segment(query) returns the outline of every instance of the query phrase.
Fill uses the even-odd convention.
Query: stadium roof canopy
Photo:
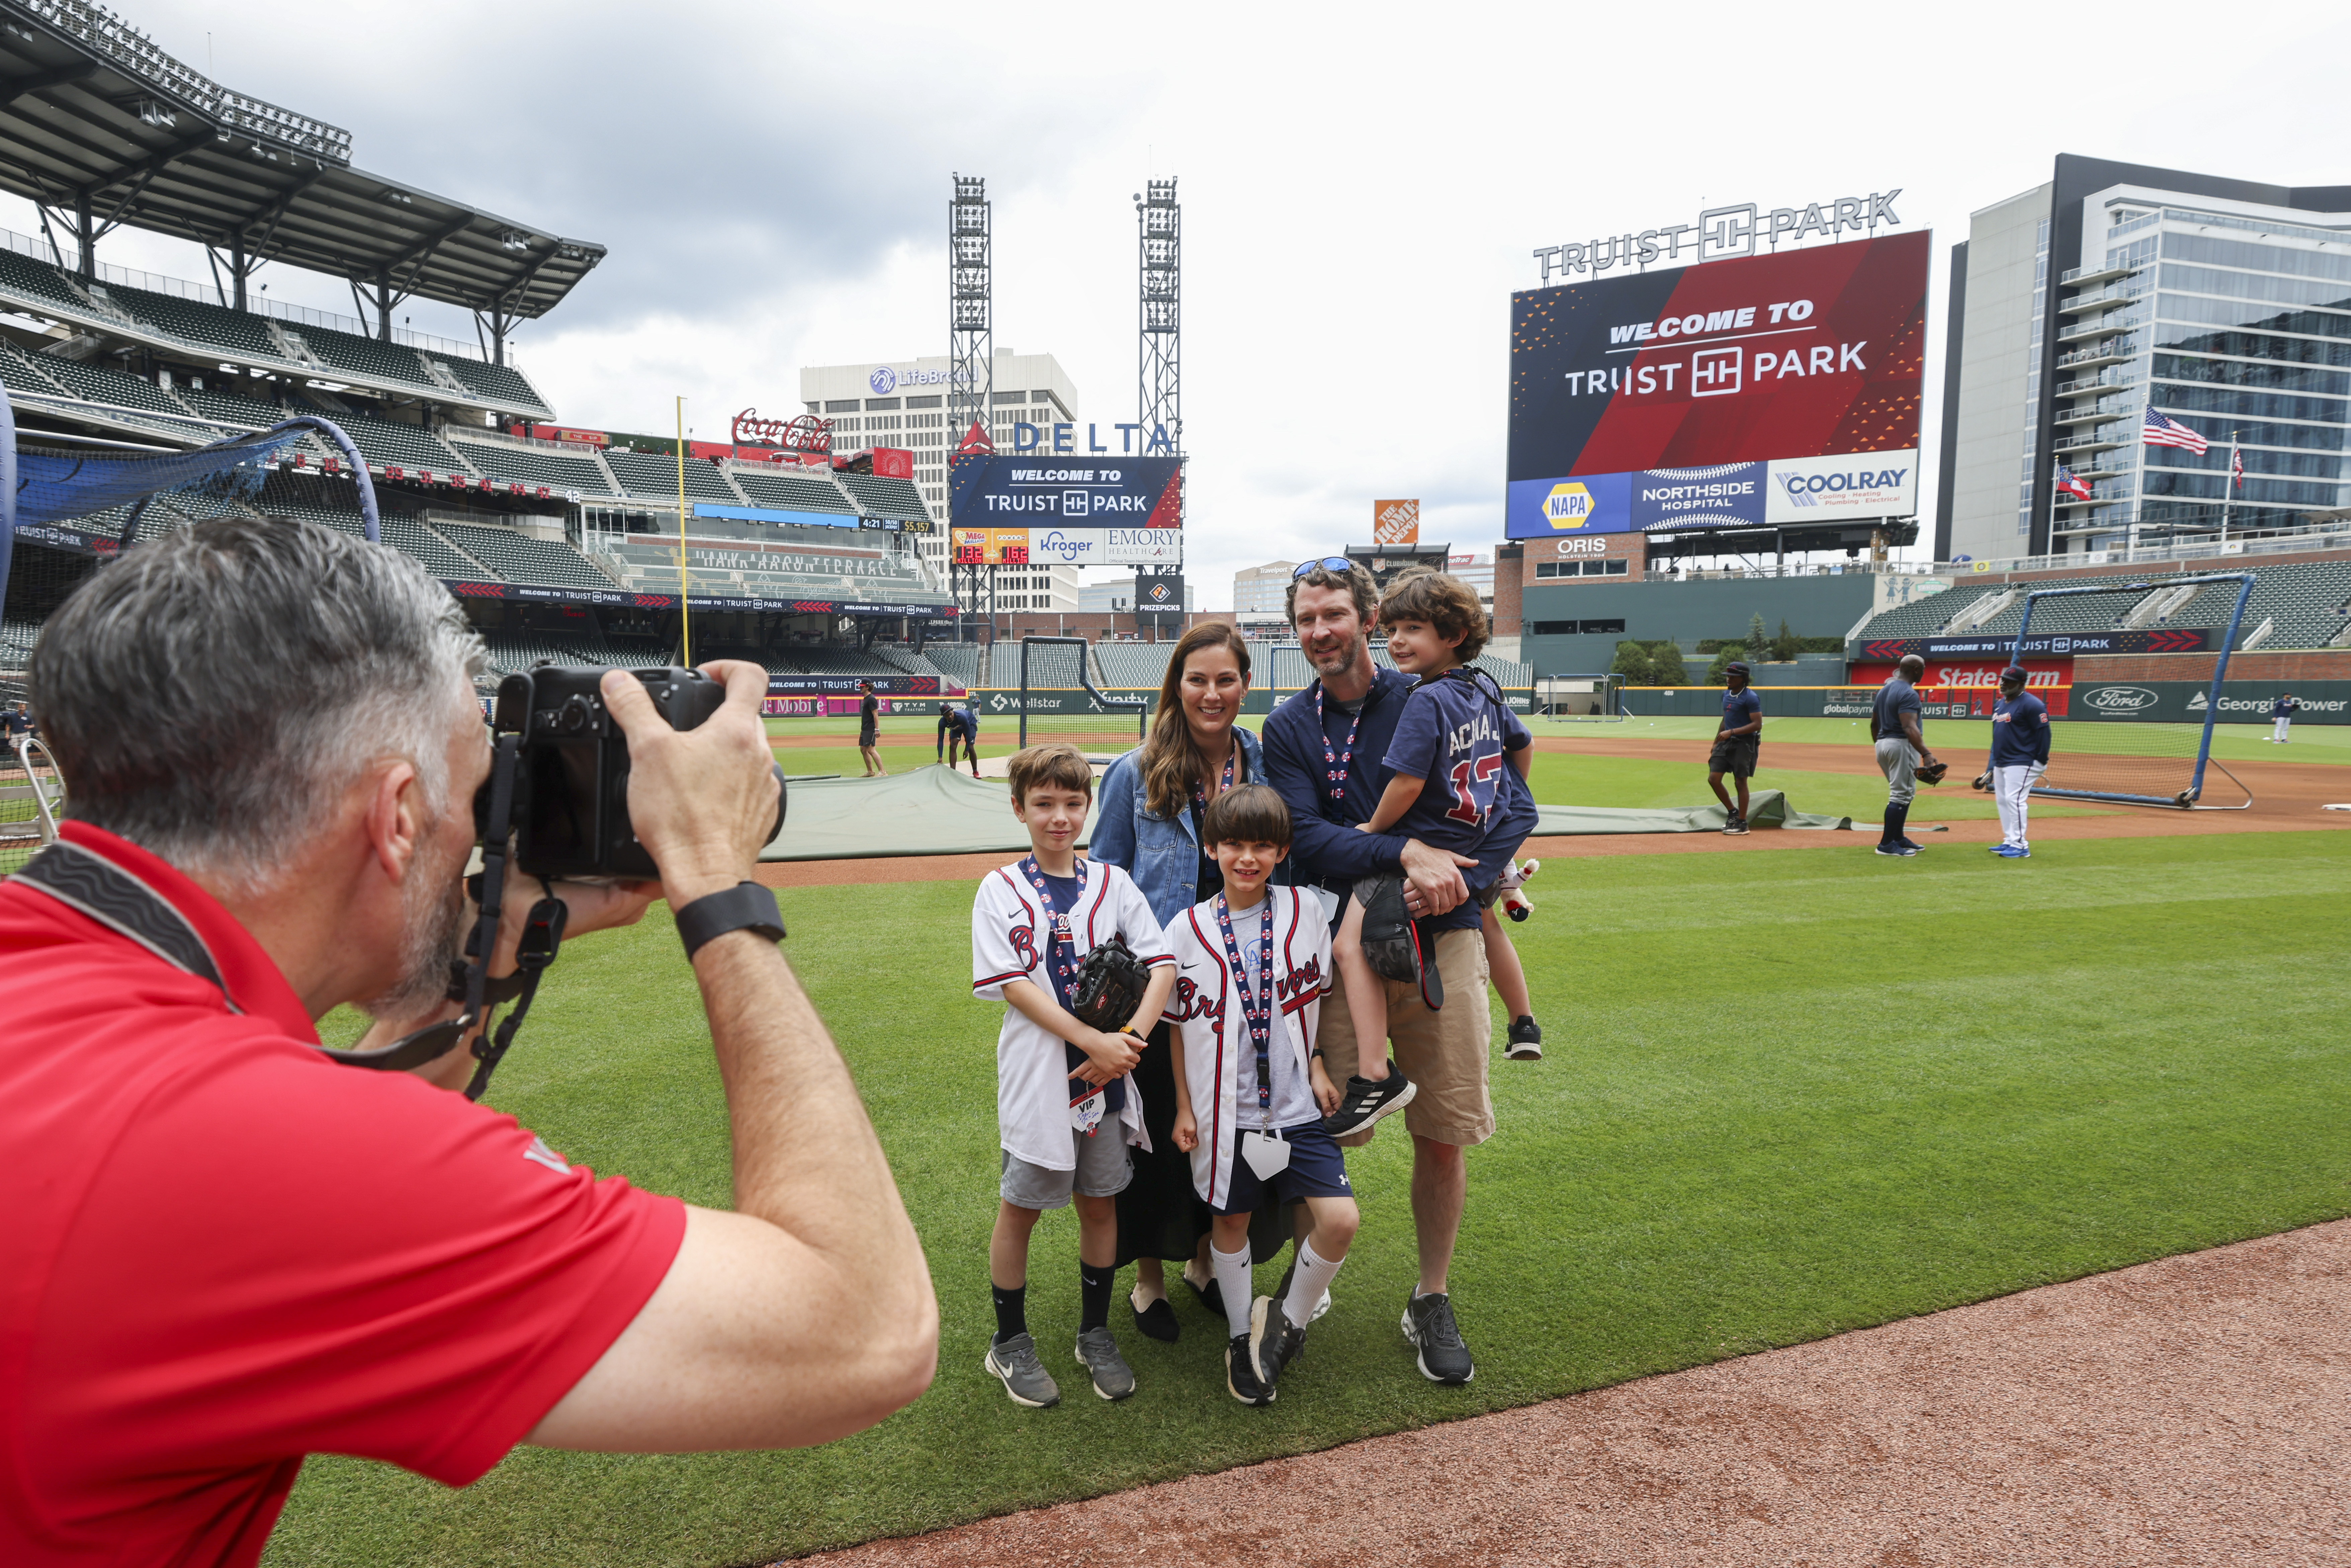
[[[469,307],[498,323],[544,315],[607,253],[602,246],[558,237],[351,166],[349,131],[224,88],[182,64],[100,5],[83,0],[0,0],[0,188],[27,197],[70,225],[82,260],[104,232],[122,225],[197,241],[221,252],[235,276],[240,304],[244,272],[270,259],[354,281],[381,319],[404,296]]]

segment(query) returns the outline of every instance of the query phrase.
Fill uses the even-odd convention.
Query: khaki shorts
[[[1448,1145],[1470,1146],[1490,1138],[1496,1124],[1487,1078],[1492,1030],[1487,998],[1489,972],[1481,929],[1441,932],[1435,945],[1447,1002],[1441,1012],[1429,1013],[1411,982],[1385,981],[1394,1059],[1417,1091],[1402,1113],[1408,1133]],[[1358,1044],[1343,987],[1335,987],[1322,1005],[1316,1044],[1323,1052],[1326,1071],[1341,1087],[1358,1064]],[[1349,1147],[1369,1141],[1369,1133],[1342,1141]]]

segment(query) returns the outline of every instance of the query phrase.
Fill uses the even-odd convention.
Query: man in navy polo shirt
[[[1290,808],[1297,882],[1318,888],[1333,921],[1356,880],[1369,875],[1403,873],[1407,912],[1425,925],[1451,1006],[1432,1013],[1411,984],[1389,983],[1389,1029],[1396,1063],[1418,1089],[1402,1114],[1415,1146],[1411,1195],[1418,1247],[1419,1275],[1401,1324],[1425,1375],[1445,1385],[1466,1384],[1475,1371],[1447,1293],[1447,1277],[1466,1203],[1465,1149],[1491,1136],[1495,1124],[1487,1077],[1491,1027],[1484,1001],[1489,978],[1479,917],[1461,870],[1481,862],[1398,834],[1363,832],[1393,772],[1384,762],[1414,679],[1373,663],[1367,634],[1376,621],[1377,588],[1363,566],[1334,556],[1301,564],[1289,589],[1290,619],[1319,681],[1280,704],[1261,727],[1267,778]],[[1356,1070],[1359,1046],[1341,988],[1324,1001],[1316,1044],[1332,1081],[1343,1083]],[[1488,841],[1516,846],[1538,816],[1530,794],[1507,768]],[[1482,870],[1481,886],[1499,875],[1499,863]]]
[[[1728,814],[1723,833],[1735,836],[1746,834],[1750,780],[1760,755],[1760,731],[1763,725],[1760,699],[1749,687],[1750,667],[1741,661],[1726,665],[1727,690],[1723,701],[1723,716],[1710,751],[1708,785]],[[1735,807],[1721,783],[1726,772],[1734,779],[1737,793]]]

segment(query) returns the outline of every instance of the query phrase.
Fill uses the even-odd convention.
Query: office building
[[[966,432],[946,427],[950,361],[944,355],[800,369],[800,399],[807,413],[832,422],[833,451],[843,454],[872,446],[904,447],[914,453],[915,483],[931,509],[934,531],[917,542],[926,577],[943,591],[946,587],[947,519],[946,457],[960,444]],[[990,437],[1000,452],[1014,452],[1020,423],[1039,428],[1040,444],[1050,447],[1053,424],[1080,425],[1079,399],[1072,382],[1050,354],[1022,354],[999,347],[994,356]],[[1048,612],[1073,610],[1082,579],[1076,568],[1040,564],[1032,569],[1006,569],[997,583],[999,606]],[[1081,450],[1087,434],[1081,426],[1073,438]],[[1004,602],[1015,593],[1023,601],[1016,607]]]
[[[2351,184],[2295,188],[2060,154],[2051,181],[1972,214],[1968,240],[1953,247],[1935,557],[1981,559],[2101,550],[2130,542],[2293,527],[2351,502]],[[2204,451],[2143,439],[2149,410],[2205,443]],[[2231,444],[2242,458],[2242,485],[2231,485]]]
[[[1278,618],[1285,612],[1288,589],[1297,563],[1279,560],[1235,572],[1233,582],[1235,612],[1244,615],[1272,614]]]

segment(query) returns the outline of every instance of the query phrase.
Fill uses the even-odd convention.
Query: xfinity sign
[[[1849,234],[1875,238],[1877,228],[1900,226],[1891,203],[1902,193],[1899,187],[1862,197],[1838,197],[1799,209],[1785,207],[1764,210],[1751,203],[1706,209],[1694,224],[1678,224],[1533,249],[1545,285],[1554,278],[1604,273],[1620,265],[1645,267],[1662,259],[1680,264],[1686,249],[1700,263],[1756,256],[1759,245],[1773,248],[1784,237],[1796,243],[1814,235],[1833,239]]]

